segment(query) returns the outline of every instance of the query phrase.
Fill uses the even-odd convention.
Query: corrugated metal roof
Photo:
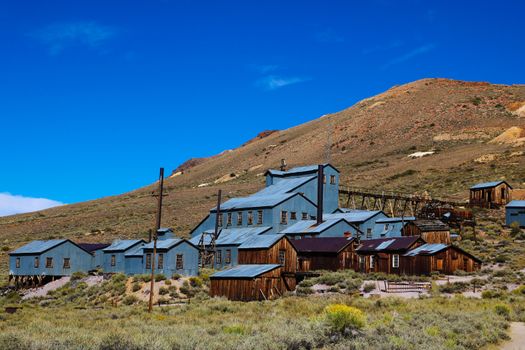
[[[337,253],[353,241],[355,241],[353,237],[348,238],[344,237],[326,237],[322,238],[305,238],[301,239],[289,240],[299,253]]]
[[[119,251],[123,251],[127,250],[132,247],[136,244],[140,242],[143,242],[143,240],[115,240],[111,245],[103,250],[104,252]]]
[[[305,166],[295,167],[289,170],[285,171],[276,170],[270,169],[266,172],[269,173],[275,176],[292,176],[298,174],[306,173],[310,172],[314,172],[318,171],[318,165],[309,165]],[[324,168],[328,166],[332,167],[334,169],[338,172],[340,171],[332,165],[328,163],[323,163],[325,164],[322,164]]]
[[[501,180],[499,181],[495,181],[491,182],[479,183],[469,188],[471,189],[481,189],[495,187],[503,183],[505,183],[505,181]]]
[[[282,202],[294,196],[299,195],[298,193],[278,193],[280,194],[264,195],[254,195],[246,197],[237,198],[233,198],[227,201],[221,205],[221,210],[234,210],[238,209],[259,208],[264,208],[273,207]],[[211,210],[216,212],[216,206]]]
[[[103,249],[110,246],[110,244],[108,243],[79,243],[78,246],[79,246],[83,249],[89,252],[92,252]]]
[[[240,245],[238,249],[262,249],[269,248],[285,236],[284,234],[264,234],[262,235],[258,235],[250,238]]]
[[[373,211],[359,210],[351,211],[342,213],[326,214],[323,217],[327,219],[336,218],[344,218],[347,222],[354,223],[361,223],[367,221],[382,212],[380,211]]]
[[[430,255],[438,252],[448,247],[448,245],[439,243],[437,244],[431,244],[427,243],[420,246],[407,252],[404,256],[415,256],[420,254],[425,255]]]
[[[415,243],[419,238],[419,236],[410,236],[408,237],[397,237],[378,239],[365,240],[361,240],[361,246],[357,250],[361,252],[389,251],[395,251],[409,249],[411,245]]]
[[[282,265],[276,264],[251,264],[249,265],[238,265],[232,268],[226,270],[220,271],[210,276],[210,278],[254,278],[260,275],[273,270],[281,266]]]
[[[450,227],[446,224],[439,220],[435,219],[420,219],[413,221],[413,224],[417,226],[422,232],[435,231],[446,231],[450,230]]]
[[[221,232],[217,240],[216,241],[216,245],[239,245],[243,243],[254,236],[262,234],[270,230],[271,227],[264,226],[262,227],[244,227],[224,229]]]
[[[250,196],[251,197],[265,196],[269,195],[289,193],[302,185],[316,178],[316,176],[308,176],[304,177],[286,179],[283,179],[276,183],[265,188]]]
[[[209,245],[211,242],[211,235],[209,235],[214,233],[214,230],[206,230],[205,233],[209,233],[204,236],[204,243],[205,245]],[[197,234],[199,235],[196,235],[190,239],[189,240],[191,243],[197,246],[199,245],[202,234]]]
[[[413,221],[417,219],[414,217],[393,217],[391,218],[383,218],[376,220],[376,223],[391,223],[404,222]]]
[[[60,244],[64,243],[68,239],[56,239],[54,240],[48,240],[44,241],[40,240],[33,241],[21,247],[10,253],[11,254],[39,254],[44,252]]]
[[[132,249],[125,253],[126,258],[127,257],[136,256],[142,256],[143,254],[143,249],[144,245],[140,245]]]
[[[175,246],[183,241],[183,239],[179,238],[172,238],[174,239],[158,240],[157,241],[157,249],[168,250]],[[152,241],[143,246],[143,249],[153,249],[154,247],[154,242]]]
[[[525,208],[525,200],[514,200],[510,202],[506,205],[506,207],[511,208]]]
[[[290,235],[299,234],[315,234],[324,232],[327,229],[331,227],[341,221],[346,221],[342,218],[329,218],[331,219],[326,219],[319,225],[315,225],[317,224],[316,220],[302,220],[288,227],[281,231],[281,233]],[[323,216],[325,219],[326,215]]]

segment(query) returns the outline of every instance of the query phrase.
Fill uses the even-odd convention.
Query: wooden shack
[[[427,243],[436,243],[451,244],[450,227],[446,224],[439,220],[435,219],[420,219],[413,221],[409,222],[402,230],[402,236],[419,236]]]
[[[512,188],[506,181],[500,180],[502,181],[487,182],[474,185],[470,189],[469,205],[485,208],[497,208],[505,205],[510,202]]]
[[[220,296],[225,297],[231,300],[243,301],[264,300],[273,299],[282,295],[286,290],[284,280],[281,276],[282,272],[282,267],[278,264],[251,264],[247,265],[238,265],[229,269],[218,272],[210,276],[210,297]]]
[[[423,244],[416,248],[409,251],[401,257],[401,273],[409,275],[429,275],[433,272],[445,274],[452,274],[459,269],[467,272],[473,272],[479,270],[482,264],[481,260],[459,248],[453,245],[439,244]]]
[[[323,238],[306,238],[291,241],[298,254],[298,271],[305,272],[316,270],[331,270],[333,271],[352,268],[358,259],[355,250],[357,247],[357,240],[352,237],[348,238],[344,237],[325,237]]]
[[[397,237],[380,239],[366,240],[361,241],[361,245],[357,249],[358,261],[354,268],[358,272],[364,273],[379,272],[390,274],[400,274],[402,270],[401,263],[402,265],[401,256],[411,250],[425,243],[419,236],[410,236],[408,237]]]

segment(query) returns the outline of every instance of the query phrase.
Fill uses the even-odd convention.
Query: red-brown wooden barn
[[[298,271],[305,272],[315,270],[337,270],[353,268],[356,258],[355,250],[357,245],[356,239],[351,237],[326,237],[322,238],[306,238],[290,241],[297,251],[298,257]]]

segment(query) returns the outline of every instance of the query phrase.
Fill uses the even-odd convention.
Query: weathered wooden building
[[[356,251],[358,256],[358,262],[355,267],[355,271],[364,273],[379,272],[390,274],[399,274],[402,269],[401,256],[420,245],[426,243],[418,236],[409,236],[407,237],[397,237],[381,239],[368,240],[362,241]]]
[[[287,289],[282,274],[282,268],[280,264],[251,264],[247,265],[238,265],[232,268],[218,272],[210,276],[210,297],[220,296],[225,297],[230,300],[247,301],[273,299],[278,297],[285,293]]]
[[[357,240],[353,237],[326,237],[324,238],[307,238],[290,241],[297,251],[298,257],[298,272],[306,272],[316,270],[331,270],[333,271],[353,268],[357,261],[357,255],[355,251],[357,247]]]
[[[402,228],[402,236],[419,236],[427,243],[436,243],[451,244],[450,227],[446,224],[439,220],[435,219],[419,219],[410,222]]]
[[[511,195],[512,187],[504,180],[491,182],[481,183],[475,185],[470,188],[469,204],[472,206],[476,206],[484,208],[495,208],[506,205],[511,199]]]
[[[509,226],[514,222],[518,222],[519,226],[525,228],[525,200],[514,200],[505,206],[506,212],[506,225]]]
[[[414,275],[428,275],[434,272],[445,274],[452,274],[458,270],[462,270],[467,272],[471,272],[479,270],[482,264],[481,260],[459,248],[453,245],[439,244],[429,244],[427,243],[419,246],[409,251],[401,257],[400,270],[401,274]]]

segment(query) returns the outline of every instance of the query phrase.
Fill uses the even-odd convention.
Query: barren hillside
[[[328,160],[341,170],[343,184],[382,191],[391,189],[409,193],[427,191],[432,195],[441,197],[466,198],[468,186],[476,181],[504,178],[516,187],[525,186],[525,164],[523,132],[515,128],[525,128],[525,118],[522,112],[525,105],[525,85],[508,86],[465,82],[442,79],[425,79],[393,88],[379,95],[366,99],[347,109],[283,131],[269,133],[255,139],[234,150],[209,158],[186,164],[184,172],[166,180],[168,195],[165,200],[164,225],[174,227],[179,235],[186,235],[192,226],[198,223],[214,204],[216,191],[221,187],[228,197],[243,195],[262,187],[264,182],[262,174],[267,168],[279,166],[281,158],[285,158],[289,166],[321,162]],[[46,210],[41,212],[0,218],[0,239],[5,247],[13,248],[30,239],[58,237],[70,237],[82,241],[108,241],[116,237],[145,236],[147,231],[154,223],[155,199],[151,197],[152,185],[122,195]]]

